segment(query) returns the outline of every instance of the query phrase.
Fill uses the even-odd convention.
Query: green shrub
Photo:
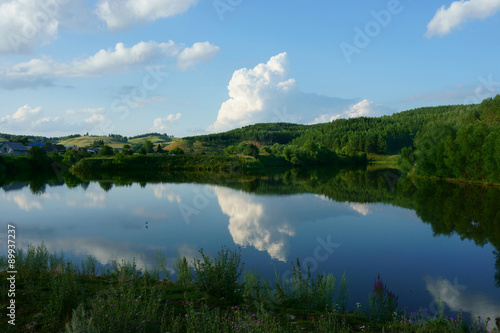
[[[192,283],[192,273],[191,269],[188,264],[186,257],[183,256],[181,259],[179,254],[174,264],[174,269],[177,275],[177,282],[181,284],[182,285],[187,285]]]
[[[200,291],[206,293],[211,296],[217,298],[221,298],[228,303],[237,303],[241,298],[241,290],[238,281],[243,269],[243,265],[241,262],[241,251],[236,252],[223,247],[218,253],[216,258],[212,259],[201,250],[199,251],[202,257],[202,261],[198,259],[194,259],[195,278],[195,285]]]

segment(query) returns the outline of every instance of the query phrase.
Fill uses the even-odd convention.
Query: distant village
[[[0,155],[16,155],[20,156],[24,155],[28,155],[30,149],[34,147],[40,147],[44,149],[48,154],[53,153],[59,154],[63,154],[70,149],[76,151],[85,150],[92,154],[97,154],[101,148],[99,147],[84,148],[73,145],[65,145],[45,143],[32,142],[26,145],[20,142],[4,142],[0,144]],[[121,152],[123,148],[114,148],[113,151],[117,152]]]

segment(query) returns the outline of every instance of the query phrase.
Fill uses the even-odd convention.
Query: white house
[[[4,143],[0,145],[0,154],[15,155],[24,155],[28,154],[28,148],[23,145],[22,143],[14,142],[4,142]]]

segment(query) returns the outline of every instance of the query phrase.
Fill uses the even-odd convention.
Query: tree
[[[177,147],[173,148],[171,151],[170,149],[170,154],[181,155],[185,154],[184,153],[184,152],[181,148]]]
[[[247,144],[243,150],[242,154],[250,156],[257,158],[258,158],[259,154],[259,150],[258,147],[253,144]]]
[[[20,139],[18,138],[14,139],[14,142],[18,142],[23,144],[24,146],[28,146],[29,144],[29,139],[25,136],[24,136]]]
[[[160,143],[159,145],[158,143],[157,147],[156,152],[162,154],[160,153],[164,153],[163,149]]]
[[[153,153],[154,151],[153,146],[154,148],[152,141],[148,140],[144,141],[144,142],[142,147],[145,148],[146,153]]]
[[[98,154],[98,156],[109,156],[114,154],[114,153],[113,149],[109,146],[108,145],[104,145],[100,150]]]
[[[224,152],[229,155],[233,155],[237,153],[236,148],[234,145],[232,145],[228,146],[228,147],[224,149]]]
[[[49,158],[44,148],[36,146],[32,146],[28,151],[29,161],[30,164],[33,168],[42,169],[47,167],[49,162]]]
[[[123,148],[122,153],[125,155],[133,155],[133,151],[130,145],[129,144],[125,144],[124,146],[123,144]]]

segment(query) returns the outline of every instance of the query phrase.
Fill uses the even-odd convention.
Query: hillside
[[[151,134],[153,135],[142,136],[130,138],[128,141],[129,144],[141,144],[145,141],[148,140],[152,142],[156,145],[159,144],[169,144],[173,142],[174,141],[179,140],[178,138],[174,138],[167,136],[163,135],[159,135]]]
[[[116,139],[105,136],[83,136],[75,138],[67,139],[58,141],[58,144],[67,145],[74,145],[78,147],[90,147],[95,140],[103,140],[105,144],[110,146],[113,148],[122,148],[125,143]]]
[[[127,140],[126,142],[122,139],[106,136],[84,136],[71,138],[57,141],[59,144],[66,145],[74,145],[80,147],[90,147],[95,140],[103,140],[104,144],[111,146],[113,148],[122,148],[124,144],[135,145],[139,145],[148,140],[152,141],[154,145],[161,144],[167,144],[179,139],[169,137],[164,135],[146,135],[132,138]]]

